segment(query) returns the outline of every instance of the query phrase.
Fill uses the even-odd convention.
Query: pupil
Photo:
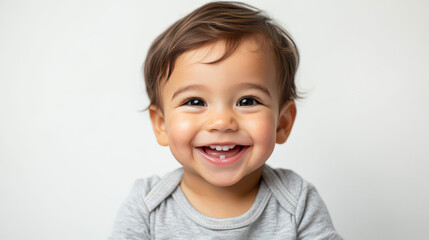
[[[252,100],[254,99],[245,98],[241,100],[241,104],[239,105],[249,106],[247,105],[252,105]]]
[[[193,106],[205,106],[205,103],[199,99],[191,99],[193,100],[189,100],[187,104]]]

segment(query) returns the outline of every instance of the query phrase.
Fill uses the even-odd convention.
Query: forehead
[[[221,78],[234,78],[234,76],[239,78],[250,77],[258,77],[271,78],[272,74],[276,74],[274,52],[263,36],[254,35],[241,39],[236,49],[227,57],[219,61],[224,55],[227,48],[226,42],[221,40],[209,45],[185,52],[178,57],[175,63],[174,69],[168,81],[180,79],[185,80],[191,78],[195,75],[196,78],[210,78],[213,80],[218,80]]]
[[[218,60],[224,55],[227,50],[227,42],[224,40],[219,40],[217,42],[188,51],[180,55],[176,61],[176,65],[183,64],[193,64],[200,63],[209,64]],[[254,35],[246,37],[239,40],[237,47],[232,54],[238,53],[242,55],[260,55],[256,57],[258,57],[273,58],[273,51],[269,44],[264,36],[260,35]]]
[[[185,85],[200,84],[206,85],[214,89],[230,90],[241,84],[248,83],[263,85],[267,88],[272,90],[274,96],[278,90],[276,82],[276,74],[274,54],[272,49],[263,37],[255,36],[251,36],[241,40],[237,48],[233,51],[231,55],[221,61],[217,61],[225,54],[226,46],[226,41],[218,41],[212,44],[188,51],[180,55],[176,61],[173,71],[168,81],[163,84],[162,89],[162,98],[166,98],[171,99],[177,89],[181,88]]]

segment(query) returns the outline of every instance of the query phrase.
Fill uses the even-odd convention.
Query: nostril
[[[229,132],[233,132],[238,130],[238,123],[234,117],[227,113],[224,113],[224,114],[215,120],[211,121],[210,122],[207,126],[207,130],[211,132],[214,131]]]

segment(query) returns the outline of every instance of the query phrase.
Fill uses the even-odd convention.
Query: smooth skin
[[[258,193],[263,166],[273,152],[275,145],[284,143],[290,134],[296,115],[296,106],[292,100],[279,107],[280,96],[273,53],[262,36],[252,36],[245,39],[231,56],[215,64],[208,64],[223,55],[225,46],[223,41],[183,53],[177,60],[170,78],[161,88],[162,95],[163,111],[153,105],[148,108],[154,132],[160,145],[169,147],[173,155],[184,168],[184,174],[180,184],[180,188],[194,208],[206,216],[218,218],[229,218],[241,215],[250,209]],[[229,165],[215,165],[203,158],[197,148],[211,144],[231,142],[241,145],[251,146],[239,162]]]

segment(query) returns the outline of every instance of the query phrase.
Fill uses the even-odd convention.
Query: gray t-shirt
[[[183,171],[183,167],[166,174],[162,179],[155,175],[149,178],[137,180],[128,198],[118,213],[110,240],[173,239],[231,239],[235,240],[246,239],[268,239],[272,240],[281,239],[342,239],[335,231],[326,207],[313,185],[307,182],[291,170],[281,169],[273,169],[265,163],[263,171],[261,184],[253,206],[245,213],[239,216],[231,218],[216,218],[205,216],[192,207],[179,186]]]

